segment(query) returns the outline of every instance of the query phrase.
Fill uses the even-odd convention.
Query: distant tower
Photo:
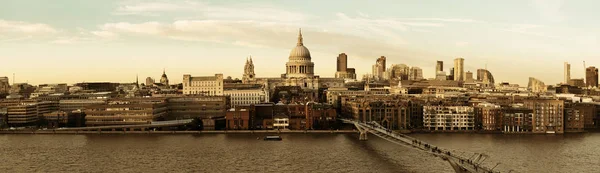
[[[594,67],[595,66],[591,66],[587,68],[586,69],[586,87],[595,88],[599,87],[598,86],[598,79],[599,75],[598,72],[598,68]]]
[[[471,82],[473,82],[473,73],[469,71],[468,70],[465,74],[465,76],[464,81]]]
[[[166,86],[169,86],[169,81],[166,74],[165,70],[163,68],[163,73],[160,80],[160,83]]]
[[[437,72],[443,71],[443,61],[437,61],[435,74],[439,73]]]
[[[136,85],[139,89],[139,84],[138,75],[136,73]]]
[[[454,61],[454,80],[457,81],[464,81],[464,59],[462,58],[456,58]]]
[[[570,64],[567,62],[565,62],[564,65],[564,84],[568,84],[571,78],[570,75]]]
[[[244,73],[242,79],[243,82],[253,81],[255,77],[254,67],[251,55],[247,60],[244,67]]]
[[[455,72],[454,68],[450,68],[450,70],[447,80],[454,80],[455,79],[454,75],[455,73],[453,72]]]
[[[337,60],[337,72],[345,72],[347,69],[347,55],[344,53],[342,53],[338,55]]]
[[[383,80],[384,79],[384,75],[386,71],[386,57],[384,56],[382,56],[376,60],[376,65],[375,63],[372,67],[372,73],[375,79],[375,81]]]

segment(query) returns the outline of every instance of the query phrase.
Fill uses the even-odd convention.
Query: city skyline
[[[315,65],[314,73],[324,77],[333,77],[336,71],[336,58],[341,52],[346,53],[348,66],[356,69],[357,77],[369,73],[377,58],[384,55],[387,59],[387,69],[393,64],[405,64],[422,68],[424,78],[435,78],[434,69],[437,60],[451,64],[455,58],[464,57],[464,72],[486,68],[495,74],[496,82],[517,83],[524,86],[530,76],[549,84],[561,83],[563,74],[563,62],[571,63],[571,79],[585,78],[583,60],[589,66],[600,66],[597,36],[600,23],[592,22],[595,1],[516,1],[488,2],[468,1],[448,2],[442,1],[413,3],[405,1],[366,5],[361,2],[342,2],[345,6],[336,6],[339,2],[295,1],[226,3],[214,1],[105,1],[82,4],[75,1],[65,1],[60,4],[41,1],[28,0],[7,2],[0,7],[0,57],[5,65],[0,71],[0,76],[8,76],[13,83],[12,73],[16,73],[16,82],[28,82],[33,84],[52,83],[70,83],[98,81],[133,82],[136,76],[158,79],[165,67],[172,83],[181,83],[183,74],[211,75],[217,73],[241,79],[246,57],[253,56],[257,77],[277,77],[286,71],[283,65],[288,59],[289,50],[295,46],[298,27],[303,29],[305,45],[310,49]],[[23,14],[17,11],[30,11]]]

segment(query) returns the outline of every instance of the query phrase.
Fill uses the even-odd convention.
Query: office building
[[[570,72],[570,64],[568,62],[564,62],[564,83],[567,84],[568,84],[571,79]]]
[[[230,97],[230,106],[235,107],[239,105],[255,104],[267,102],[269,101],[268,93],[265,87],[259,84],[246,84],[226,83],[224,87],[224,95]]]
[[[224,91],[223,80],[223,74],[216,74],[213,76],[196,76],[192,77],[191,75],[187,74],[183,76],[183,95],[199,95],[218,96],[222,96]]]
[[[528,88],[531,92],[536,93],[542,93],[547,91],[547,88],[545,84],[541,81],[535,78],[531,77],[530,76],[528,84]]]
[[[503,109],[503,119],[502,121],[503,127],[502,129],[504,133],[531,133],[533,125],[532,123],[533,115],[533,110],[525,107],[521,104],[515,104],[510,106]]]
[[[423,106],[423,123],[425,128],[429,130],[436,131],[459,131],[474,130],[475,126],[474,108],[470,106]]]
[[[124,99],[118,98],[120,99],[110,99],[104,104],[95,104],[86,107],[84,111],[86,115],[85,118],[85,122],[87,126],[97,126],[120,125],[150,124],[153,120],[162,118],[167,115],[167,105],[164,98],[146,98]]]
[[[475,113],[475,115],[476,129],[480,130],[489,131],[501,131],[503,126],[502,119],[503,121],[503,116],[501,107],[498,105],[490,103],[481,103],[474,107]]]
[[[386,69],[386,57],[384,56],[382,56],[376,60],[376,65],[375,63],[372,67],[372,73],[375,81],[377,81],[384,80]]]
[[[462,58],[456,58],[454,61],[454,73],[453,77],[455,81],[464,81],[464,59]]]
[[[564,122],[563,124],[564,116],[564,100],[539,99],[530,99],[524,101],[525,107],[533,110],[532,125],[532,133],[564,133]]]
[[[437,61],[436,66],[436,71],[435,69],[436,74],[441,71],[443,71],[443,61]]]
[[[347,55],[344,53],[342,53],[338,55],[337,60],[337,70],[335,74],[336,79],[337,78],[350,79],[356,79],[355,69],[353,68],[348,68],[347,65]]]
[[[597,88],[598,86],[598,76],[599,78],[598,72],[598,68],[594,67],[595,66],[591,66],[587,68],[586,69],[586,87],[593,88]]]
[[[422,69],[418,67],[411,67],[409,71],[409,76],[408,80],[421,80],[425,79],[423,77]]]

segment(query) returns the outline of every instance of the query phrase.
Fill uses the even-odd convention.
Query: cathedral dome
[[[301,31],[299,33],[297,46],[292,49],[289,56],[290,60],[294,59],[299,60],[311,60],[310,52],[309,51],[303,44],[303,40],[302,36]]]
[[[302,45],[298,46],[295,46],[297,47],[293,48],[289,56],[290,58],[294,57],[295,58],[305,58],[310,60],[311,58],[309,50],[306,47]]]

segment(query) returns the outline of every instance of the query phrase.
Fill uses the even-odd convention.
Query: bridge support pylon
[[[456,173],[472,173],[469,171],[459,164],[445,157],[442,157],[442,159],[446,160],[451,166]]]
[[[357,123],[354,123],[355,126],[359,132],[359,140],[364,141],[368,140],[368,130],[360,127]]]

